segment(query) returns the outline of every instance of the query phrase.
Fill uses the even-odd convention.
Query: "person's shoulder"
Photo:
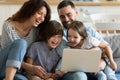
[[[11,24],[10,23],[10,22],[11,21],[7,20],[5,22],[4,20],[3,26],[7,26],[6,27]]]
[[[90,43],[96,39],[96,38],[90,36],[86,38],[85,41],[86,42]]]
[[[12,23],[11,25],[12,21],[8,20],[6,20],[5,22],[4,20],[3,27],[4,29],[8,29],[12,28]]]
[[[87,37],[86,39],[91,41],[92,40],[96,40],[96,38],[91,36]]]
[[[85,26],[86,30],[90,31],[94,31],[96,29],[94,27],[90,26]]]
[[[32,46],[43,45],[44,42],[42,41],[39,41],[32,43]]]

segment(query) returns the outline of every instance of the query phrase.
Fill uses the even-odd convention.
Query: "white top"
[[[100,43],[101,42],[97,39],[92,37],[87,37],[84,41],[83,46],[82,44],[81,49],[89,49],[95,47],[97,47]]]

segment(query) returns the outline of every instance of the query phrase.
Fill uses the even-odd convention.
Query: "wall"
[[[16,12],[21,6],[22,5],[9,5],[5,4],[7,5],[0,5],[0,15],[1,13],[0,20],[0,33],[1,35],[2,27],[2,26],[4,22],[8,17],[12,16],[12,14]]]
[[[85,6],[86,5],[81,6],[77,5],[79,7],[77,7],[79,11],[79,15],[80,14],[78,18],[82,20],[83,21],[89,21],[88,17],[87,17],[89,14],[98,13],[104,12],[109,13],[120,13],[120,6],[119,5],[115,6],[110,6],[112,5],[108,6],[110,5],[106,6],[105,5],[101,6],[97,5],[99,6],[96,5],[92,6],[93,5]],[[2,27],[4,20],[5,20],[18,10],[20,9],[18,8],[20,8],[22,4],[14,4],[10,5],[6,4],[0,4],[0,11],[1,9],[0,13],[1,11],[0,22],[0,33],[1,35]],[[52,10],[52,19],[59,20],[58,14],[57,13],[57,9],[56,5],[50,5],[50,6]]]
[[[119,14],[120,12],[120,6],[77,6],[78,11],[79,9],[79,14],[78,19],[86,23],[91,22],[92,22],[91,17],[90,19],[90,14],[101,13],[108,13]],[[53,8],[52,11],[53,9],[52,13],[53,11],[52,15],[52,19],[59,20],[56,6],[50,6]],[[88,23],[88,25],[89,25],[89,24]],[[91,25],[91,24],[90,23],[90,25]]]

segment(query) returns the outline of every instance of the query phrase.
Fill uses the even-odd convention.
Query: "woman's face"
[[[32,24],[32,25],[36,27],[43,22],[44,22],[47,12],[46,8],[44,6],[42,7],[32,16],[31,15],[30,21]]]
[[[50,49],[52,48],[56,48],[60,43],[62,39],[62,36],[60,35],[55,35],[51,37],[47,40],[47,44]]]
[[[68,42],[70,47],[77,47],[75,46],[79,45],[80,41],[83,39],[82,36],[80,36],[78,32],[72,29],[69,29],[68,32],[68,37],[67,35]]]

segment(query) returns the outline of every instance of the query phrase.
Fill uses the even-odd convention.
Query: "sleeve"
[[[94,28],[87,26],[86,29],[87,32],[89,37],[93,37],[97,39],[106,44],[108,44],[108,42],[103,39],[103,38]]]
[[[60,69],[61,71],[61,60],[63,52],[64,46],[62,42],[61,43],[57,48],[56,47],[57,53],[59,56],[60,57],[57,64],[55,72],[57,73]]]
[[[3,26],[2,34],[4,34],[2,35],[6,34],[8,38],[12,41],[13,41],[20,38],[13,28],[12,29],[12,25],[10,25],[9,21],[6,21]]]
[[[61,70],[61,67],[62,59],[60,59],[57,65],[55,72],[56,73]]]
[[[15,34],[15,32],[12,28],[9,22],[7,21],[5,21],[5,23],[3,25],[1,37],[1,46],[2,48],[6,46],[6,44],[7,46],[9,42],[10,43],[15,40],[20,38],[19,37],[17,34],[16,32]]]
[[[95,48],[96,47],[102,42],[97,39],[92,37],[91,37],[89,41],[90,43],[91,41],[91,46],[92,44]]]
[[[26,57],[29,58],[27,57],[34,59],[36,58],[37,54],[35,44],[34,43],[29,47]]]

